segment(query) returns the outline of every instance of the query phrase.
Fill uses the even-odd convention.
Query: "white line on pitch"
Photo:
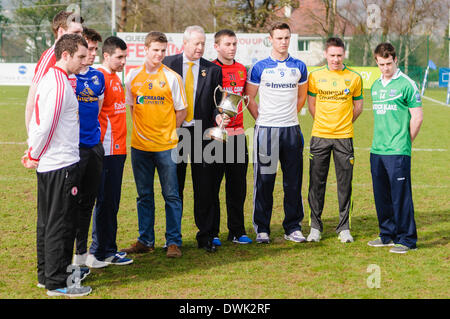
[[[422,98],[424,98],[435,103],[448,107],[450,107],[450,105],[448,105],[445,103],[434,99],[426,96],[422,96]]]

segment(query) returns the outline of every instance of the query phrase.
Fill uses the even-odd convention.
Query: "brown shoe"
[[[132,244],[129,248],[125,248],[121,250],[121,252],[125,252],[128,254],[135,254],[152,252],[155,250],[154,246],[147,246],[138,241],[135,242],[137,243]]]
[[[168,246],[167,251],[167,257],[170,258],[178,258],[182,256],[182,255],[181,251],[177,245],[173,244],[172,244]]]

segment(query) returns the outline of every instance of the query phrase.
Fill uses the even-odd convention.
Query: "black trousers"
[[[247,143],[245,134],[229,136],[227,143],[216,141],[213,143],[218,143],[222,151],[222,155],[219,162],[215,164],[215,200],[214,229],[213,235],[217,238],[220,231],[220,204],[219,195],[222,180],[224,176],[226,181],[225,186],[227,214],[227,226],[229,231],[228,240],[232,240],[234,236],[238,238],[246,233],[244,225],[244,204],[246,196],[247,185],[248,153]]]
[[[214,163],[203,156],[203,151],[212,142],[202,140],[202,133],[198,131],[194,132],[194,127],[189,127],[180,130],[178,147],[177,148],[178,153],[177,174],[179,186],[179,192],[184,208],[184,195],[183,193],[185,185],[187,166],[187,159],[190,158],[191,164],[190,163],[193,188],[194,200],[194,217],[196,225],[198,229],[196,236],[199,245],[203,245],[213,240],[214,219],[215,210],[214,203]]]
[[[336,229],[337,234],[341,231],[350,229],[350,216],[352,209],[352,184],[354,155],[353,142],[352,138],[335,139],[321,138],[313,136],[310,142],[310,176],[308,200],[311,212],[310,217],[310,226],[322,232],[323,228],[321,217],[323,211],[327,178],[329,169],[331,154],[333,154],[337,183],[337,187],[339,207],[339,223]]]
[[[89,231],[93,208],[95,203],[101,178],[103,163],[104,149],[102,143],[100,143],[91,148],[80,147],[80,160],[79,164],[80,172],[80,179],[79,202],[80,211],[78,217],[76,236],[76,254],[80,255],[87,252],[88,235]]]
[[[52,171],[41,173],[37,173],[37,184],[38,188],[37,201],[37,262],[38,282],[45,285],[47,289],[52,290],[68,286],[67,279],[70,274],[68,272],[68,267],[71,263],[74,244],[76,223],[78,211],[78,200],[79,172],[78,163],[77,163],[64,168]]]

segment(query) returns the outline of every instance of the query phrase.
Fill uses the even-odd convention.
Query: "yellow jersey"
[[[329,70],[328,65],[313,71],[309,74],[308,85],[308,95],[316,97],[314,122],[312,130],[311,136],[326,138],[349,138],[353,137],[353,126],[352,122],[353,116],[353,101],[363,99],[363,88],[361,75],[344,65],[342,70],[335,71]]]
[[[175,148],[178,142],[178,137],[176,131],[176,116],[175,112],[187,108],[186,96],[181,77],[174,71],[162,64],[159,69],[154,73],[149,74],[144,66],[130,70],[125,81],[126,91],[126,105],[133,105],[132,120],[133,124],[131,140],[131,146],[142,151],[157,152],[169,150]]]

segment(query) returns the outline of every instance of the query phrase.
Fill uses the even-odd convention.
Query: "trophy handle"
[[[250,100],[250,99],[248,95],[244,95],[242,101],[241,99],[242,103],[242,110],[235,115],[235,117],[240,114],[244,112],[244,110],[248,107]],[[247,99],[247,103],[245,103],[245,99]],[[245,104],[245,108],[244,106]]]
[[[215,88],[213,96],[214,100],[214,102],[217,109],[218,106],[216,100],[216,93],[217,89],[221,89],[219,90],[222,91],[222,87],[219,85]]]

